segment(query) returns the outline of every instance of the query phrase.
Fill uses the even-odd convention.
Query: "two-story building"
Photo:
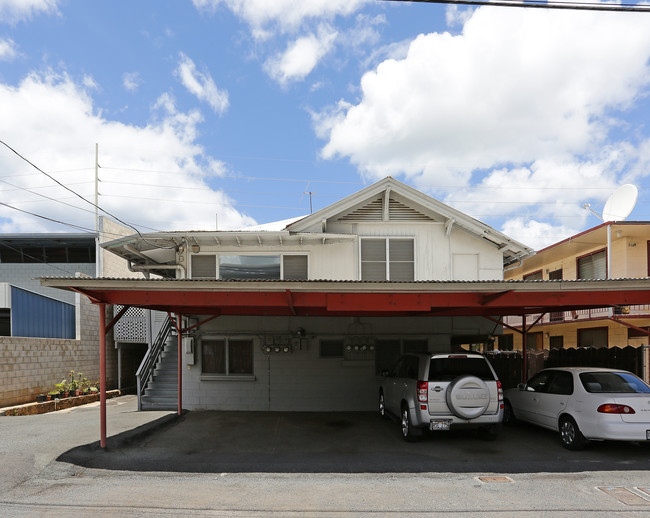
[[[532,250],[486,225],[410,187],[389,177],[317,212],[276,229],[270,225],[236,231],[163,232],[119,238],[105,243],[103,247],[127,260],[131,271],[142,272],[149,277],[141,305],[160,310],[184,303],[183,314],[188,315],[182,358],[183,408],[191,409],[286,410],[368,410],[374,408],[380,372],[391,367],[404,351],[449,351],[464,344],[493,341],[499,330],[493,321],[471,315],[436,316],[426,296],[392,297],[384,299],[391,316],[375,307],[381,291],[418,291],[418,283],[459,281],[468,282],[503,280],[503,269]],[[172,372],[178,359],[170,352],[170,368],[152,360],[152,375],[141,388],[145,408],[175,407]],[[181,282],[187,293],[162,293],[166,280]],[[145,284],[125,280],[123,285],[129,289]],[[336,292],[344,285],[355,294]],[[148,398],[157,388],[161,397]]]
[[[637,279],[650,277],[650,222],[621,221],[604,223],[541,250],[521,260],[518,264],[506,268],[504,276],[508,280],[546,281],[608,279]],[[647,332],[650,328],[650,304],[561,311],[556,311],[545,314],[527,335],[527,349],[544,350],[578,347],[606,347],[647,346],[649,342]],[[499,340],[499,348],[522,350],[522,335],[507,329]],[[511,316],[504,321],[515,328],[521,328],[522,317]],[[538,316],[532,315],[528,319],[528,326]]]

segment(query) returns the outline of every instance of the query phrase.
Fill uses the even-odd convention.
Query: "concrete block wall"
[[[100,256],[100,277],[127,278],[140,278],[145,277],[140,273],[129,271],[126,260],[102,248],[99,252]],[[100,240],[102,243],[134,234],[136,232],[131,228],[127,227],[109,219],[102,217],[100,219]]]
[[[54,385],[66,377],[70,371],[80,372],[90,380],[99,380],[99,336],[98,331],[99,313],[97,307],[91,304],[86,298],[82,296],[80,311],[80,336],[75,340],[43,338],[0,337],[0,407],[24,403],[34,401],[36,394],[46,393],[54,389]],[[109,388],[115,388],[117,377],[117,354],[115,348],[109,345],[107,349],[107,379]]]

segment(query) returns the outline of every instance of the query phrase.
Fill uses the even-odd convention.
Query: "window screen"
[[[414,280],[414,245],[413,240],[403,240],[391,239],[389,242],[389,258],[390,262],[389,267],[390,281],[410,281]]]
[[[193,255],[191,258],[192,278],[205,278],[216,279],[216,256],[212,255]]]
[[[603,251],[592,254],[578,259],[578,279],[606,279],[606,251]]]
[[[386,239],[361,239],[361,276],[362,280],[386,280]]]
[[[307,255],[283,255],[283,278],[286,280],[308,280],[308,262]]]

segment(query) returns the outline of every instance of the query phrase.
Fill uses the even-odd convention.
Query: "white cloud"
[[[325,158],[346,157],[366,175],[375,178],[402,173],[416,179],[423,186],[469,184],[472,171],[510,165],[528,164],[541,159],[567,161],[578,155],[592,153],[600,147],[613,123],[605,116],[611,108],[628,108],[649,81],[650,35],[645,18],[631,18],[625,14],[515,10],[479,8],[467,22],[461,35],[439,34],[422,35],[412,42],[407,57],[400,60],[387,60],[361,78],[361,100],[352,106],[332,110],[315,119],[321,134],[328,138],[322,153]]]
[[[371,1],[369,0],[264,0],[193,0],[194,6],[199,10],[205,12],[214,12],[219,5],[224,5],[250,25],[254,36],[262,39],[268,37],[271,31],[276,29],[282,32],[296,31],[305,21],[324,20],[332,20],[337,16],[349,16]]]
[[[0,22],[10,23],[10,24],[31,19],[35,15],[41,13],[58,13],[57,5],[59,4],[59,0],[0,0]]]
[[[265,68],[269,75],[285,86],[290,82],[303,80],[316,66],[321,59],[332,49],[338,33],[328,28],[322,27],[317,35],[311,35],[299,38],[288,46],[284,53],[268,60],[265,64]]]
[[[17,47],[15,43],[12,39],[0,39],[0,61],[12,61],[17,55]]]
[[[6,142],[45,171],[61,171],[54,176],[89,200],[94,196],[94,145],[99,142],[100,180],[100,205],[125,221],[156,229],[213,229],[216,211],[222,228],[232,228],[255,224],[252,219],[238,212],[229,198],[221,191],[209,189],[205,176],[222,173],[226,165],[209,156],[196,141],[198,134],[197,126],[203,119],[198,111],[178,112],[171,95],[163,96],[153,109],[153,119],[145,126],[130,125],[103,117],[97,110],[87,89],[73,81],[70,77],[49,72],[41,75],[31,74],[15,87],[0,83],[0,133]],[[0,183],[3,202],[21,209],[90,228],[94,226],[94,209],[58,186],[2,146],[0,150],[0,162],[4,183]],[[72,231],[67,228],[0,206],[0,232]],[[77,209],[39,197],[25,188],[85,209]]]
[[[508,236],[536,250],[540,250],[578,233],[585,227],[581,226],[574,226],[554,225],[544,222],[520,218],[513,218],[505,223],[502,230]]]
[[[142,82],[138,72],[130,72],[122,74],[122,82],[125,89],[130,92],[134,92],[138,89]]]
[[[178,66],[176,70],[176,74],[186,89],[200,100],[208,103],[214,112],[219,114],[223,114],[229,106],[229,96],[227,91],[218,89],[210,74],[206,72],[204,73],[198,71],[195,64],[189,57],[181,52]]]

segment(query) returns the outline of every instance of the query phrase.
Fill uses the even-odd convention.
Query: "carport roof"
[[[41,279],[41,285],[74,291],[86,295],[94,303],[116,304],[183,314],[227,315],[294,316],[496,316],[531,314],[617,306],[650,304],[650,278],[635,279],[530,281],[426,281],[404,282],[337,281],[319,280],[304,281],[252,280],[214,280],[50,277]]]

